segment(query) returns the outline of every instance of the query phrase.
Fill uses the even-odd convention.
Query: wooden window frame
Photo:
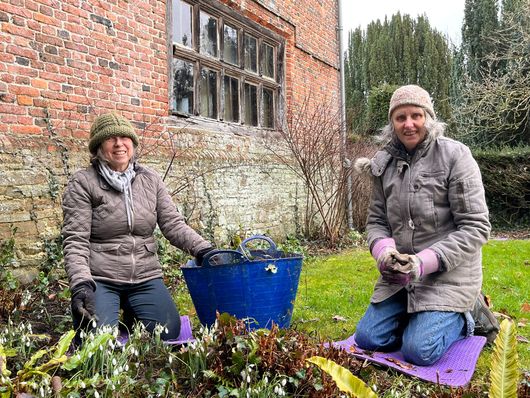
[[[277,117],[279,113],[281,95],[284,89],[283,69],[284,55],[284,39],[253,21],[239,14],[234,10],[214,0],[173,0],[168,2],[168,14],[170,18],[168,28],[170,49],[168,58],[170,67],[169,86],[169,105],[170,113],[175,116],[204,118],[223,122],[224,108],[224,75],[239,79],[239,122],[224,122],[245,126],[245,109],[244,88],[245,82],[257,86],[258,116],[257,125],[249,126],[266,129],[275,129]],[[175,73],[173,69],[173,62],[175,58],[192,63],[194,68],[193,109],[191,114],[179,112],[174,108],[175,98],[173,85]],[[192,6],[192,48],[173,42],[172,33],[173,2],[184,1]],[[218,73],[217,98],[217,117],[213,119],[200,115],[201,106],[199,85],[202,67]],[[200,10],[217,19],[217,58],[200,52]],[[224,29],[225,23],[238,31],[238,44],[239,66],[223,60],[224,54]],[[257,69],[255,73],[245,69],[244,60],[244,34],[249,34],[257,39]],[[264,121],[263,87],[273,92],[273,127],[264,127]],[[274,77],[269,77],[262,74],[263,68],[262,62],[264,50],[264,43],[273,48],[274,66],[273,65]]]

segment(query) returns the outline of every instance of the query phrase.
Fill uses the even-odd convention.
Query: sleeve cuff
[[[375,260],[376,259],[377,259],[383,251],[384,249],[388,247],[392,249],[396,249],[396,245],[394,239],[392,238],[381,238],[376,240],[372,247],[371,253]]]
[[[438,256],[434,250],[430,249],[424,249],[417,254],[417,257],[421,260],[422,266],[422,275],[426,275],[435,272],[439,271],[440,266],[440,262]]]

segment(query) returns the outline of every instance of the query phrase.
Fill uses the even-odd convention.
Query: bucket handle
[[[207,253],[204,257],[202,262],[202,266],[207,267],[211,266],[227,264],[240,263],[247,261],[247,258],[240,252],[235,250],[223,249],[216,249]],[[232,257],[230,262],[223,261],[222,263],[216,262],[214,257],[220,255],[227,255]]]
[[[272,254],[273,255],[278,251],[276,245],[272,239],[266,236],[262,235],[255,235],[246,239],[241,242],[238,248],[238,251],[242,253],[245,257],[250,258],[250,250],[251,249],[247,248],[247,243],[248,243],[255,240],[260,240],[265,241],[269,244],[270,248],[266,250],[267,252]]]

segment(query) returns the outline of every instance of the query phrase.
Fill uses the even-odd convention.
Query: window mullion
[[[192,29],[193,35],[193,48],[196,53],[200,52],[199,51],[200,45],[199,41],[200,39],[200,28],[199,30],[200,25],[199,20],[200,17],[199,12],[199,5],[195,4],[193,7]]]

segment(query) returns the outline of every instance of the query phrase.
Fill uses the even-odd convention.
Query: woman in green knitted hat
[[[140,320],[151,332],[157,324],[165,326],[162,339],[177,339],[180,332],[180,319],[178,311],[162,279],[162,269],[157,257],[157,244],[153,234],[157,225],[172,245],[196,257],[199,264],[207,252],[213,249],[212,245],[186,224],[183,216],[179,213],[158,173],[138,163],[135,159],[135,151],[140,141],[130,122],[122,116],[114,113],[108,113],[95,118],[90,131],[89,149],[92,156],[90,166],[75,173],[66,187],[62,203],[64,217],[63,232],[64,259],[72,295],[72,311],[74,326],[78,330],[92,324],[118,326],[120,310],[124,310],[124,318]]]

